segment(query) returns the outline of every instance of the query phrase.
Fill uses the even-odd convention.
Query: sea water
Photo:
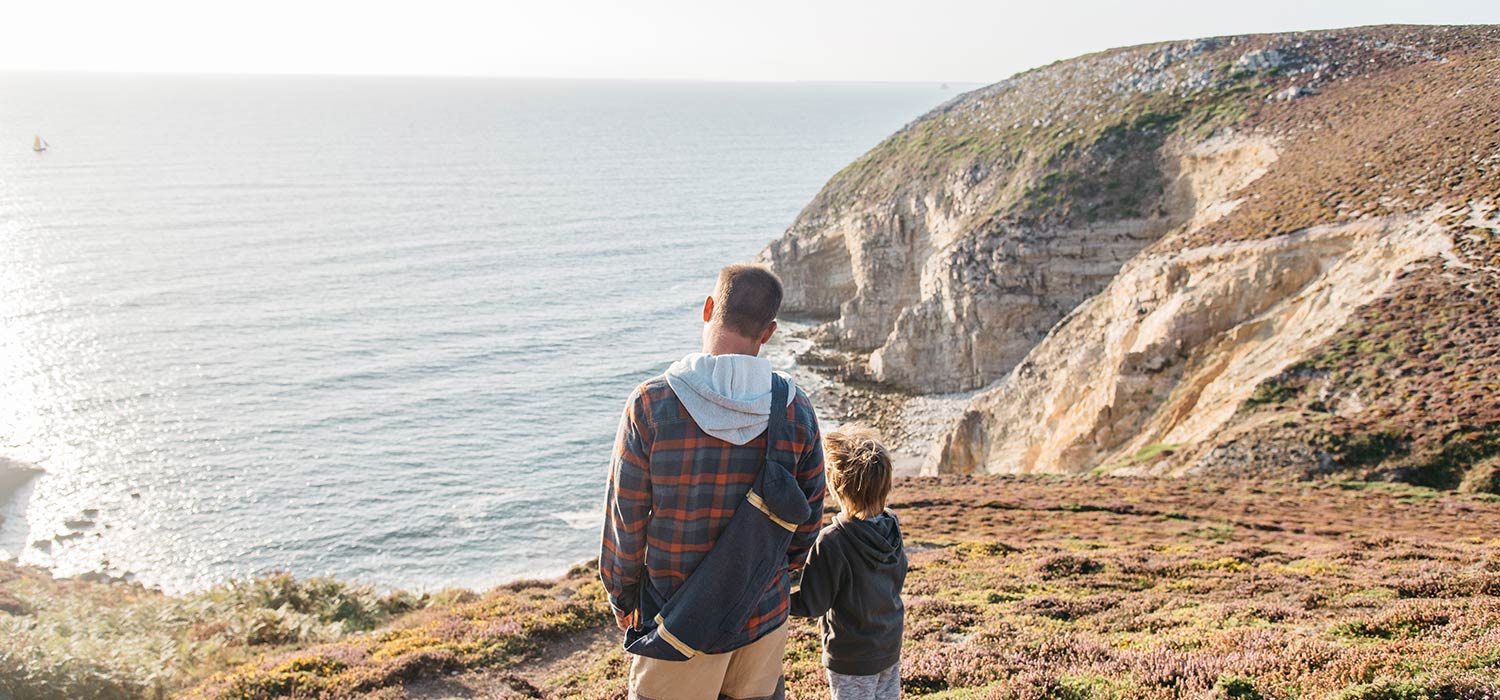
[[[417,589],[491,585],[518,577],[554,574],[597,553],[608,450],[624,399],[635,385],[699,345],[699,307],[719,266],[749,259],[786,227],[827,178],[897,128],[954,95],[933,85],[757,84],[532,81],[484,79],[0,75],[0,456],[46,470],[6,506],[0,553],[68,575],[99,570],[177,591],[275,570]],[[51,146],[33,153],[37,134]]]

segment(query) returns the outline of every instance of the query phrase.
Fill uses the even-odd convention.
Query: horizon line
[[[367,72],[281,72],[235,71],[181,71],[8,68],[0,67],[0,76],[48,76],[147,77],[220,78],[402,78],[524,81],[696,83],[769,84],[841,84],[896,85],[958,85],[981,86],[993,84],[1004,78],[986,81],[925,79],[889,80],[822,78],[790,79],[758,78],[657,77],[558,76],[535,75],[511,75],[476,73],[389,73]]]

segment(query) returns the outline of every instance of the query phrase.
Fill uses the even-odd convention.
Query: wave
[[[603,522],[602,512],[597,507],[585,510],[554,512],[555,516],[565,522],[572,530],[588,530],[601,527]]]
[[[30,484],[46,470],[36,465],[0,456],[0,558],[16,558],[24,546],[29,529],[25,519],[25,505],[30,499]]]
[[[8,504],[17,491],[36,477],[42,474],[46,471],[36,465],[0,456],[0,507]]]

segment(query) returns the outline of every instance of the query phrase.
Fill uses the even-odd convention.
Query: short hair
[[[771,324],[779,311],[783,296],[783,287],[778,277],[768,269],[762,266],[747,264],[736,264],[725,267],[720,271],[714,294],[714,318],[724,326],[747,338],[757,339]]]
[[[827,433],[824,438],[828,485],[836,496],[845,515],[861,519],[868,519],[883,512],[893,484],[893,468],[888,452],[880,442],[878,433],[869,427],[849,426]]]

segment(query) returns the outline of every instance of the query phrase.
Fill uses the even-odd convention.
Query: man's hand
[[[622,631],[627,631],[634,626],[635,612],[624,612],[616,610],[614,611],[617,627]]]

